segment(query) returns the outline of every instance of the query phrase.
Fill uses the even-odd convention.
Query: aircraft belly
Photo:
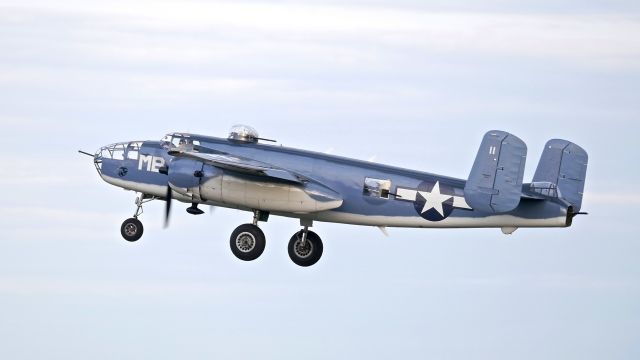
[[[391,206],[393,211],[385,211],[384,208],[374,207],[349,208],[343,207],[337,210],[321,212],[313,215],[313,220],[363,225],[399,227],[438,228],[528,227],[567,227],[567,207],[563,204],[551,201],[530,201],[524,200],[514,211],[504,214],[494,214],[472,210],[467,208],[454,209],[448,216],[435,218],[421,216],[423,207],[407,206],[414,205],[406,202],[395,204],[401,206]]]
[[[348,224],[374,226],[400,227],[423,228],[489,228],[512,227],[567,227],[566,223],[567,219],[566,214],[544,218],[529,218],[508,214],[494,215],[483,217],[473,217],[453,216],[441,221],[433,222],[418,216],[398,216],[376,215],[366,215],[340,212],[338,211],[327,211],[313,214],[313,220],[327,222],[332,222]]]

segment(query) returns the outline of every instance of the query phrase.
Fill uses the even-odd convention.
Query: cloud
[[[636,193],[629,191],[631,192],[619,193],[604,193],[592,192],[585,195],[585,203],[592,203],[595,205],[628,205],[626,206],[640,205],[640,194]]]
[[[19,127],[20,128],[26,126],[37,124],[39,121],[33,118],[21,116],[16,116],[0,115],[0,125],[6,130],[11,129],[15,127]],[[2,76],[0,74],[0,79]],[[3,160],[3,164],[4,162],[6,160]]]
[[[119,224],[124,218],[123,214],[105,211],[93,211],[85,209],[73,210],[61,207],[60,208],[36,206],[5,206],[0,208],[0,216],[5,224],[11,224],[6,227],[3,235],[6,240],[35,240],[39,241],[46,240],[70,240],[74,241],[101,240],[112,236],[100,231],[96,224]],[[113,229],[113,234],[117,234],[117,229]],[[154,227],[154,222],[149,224]]]
[[[0,167],[11,170],[5,173],[0,178],[0,187],[11,188],[30,186],[45,186],[49,188],[57,186],[72,187],[86,186],[95,184],[96,178],[92,177],[78,176],[77,174],[94,173],[92,159],[75,153],[68,153],[69,157],[62,158],[54,156],[52,152],[43,152],[38,155],[16,154],[12,154],[0,160]],[[20,130],[19,126],[23,127],[32,125],[49,130],[54,127],[45,122],[35,122],[31,123],[15,124],[14,134]],[[13,125],[11,125],[6,129],[12,129]]]
[[[69,18],[80,25],[75,29],[67,29],[65,33],[79,46],[100,56],[139,61],[184,61],[194,63],[205,63],[213,61],[247,61],[254,54],[272,51],[289,55],[297,51],[307,60],[317,59],[323,53],[348,64],[350,58],[368,55],[385,56],[379,47],[448,54],[483,54],[487,56],[519,56],[559,60],[583,66],[639,68],[640,62],[640,38],[634,35],[640,32],[640,22],[637,18],[623,14],[588,15],[491,13],[437,12],[361,6],[307,5],[296,3],[226,2],[155,2],[139,1],[121,6],[100,2],[65,1],[56,3],[42,2],[15,3],[13,8],[6,8],[1,19],[12,24],[58,18]],[[26,13],[23,17],[10,15]]]
[[[131,298],[154,299],[161,297],[169,300],[190,299],[201,299],[205,301],[212,299],[231,299],[239,297],[247,298],[257,296],[276,296],[288,290],[284,287],[251,283],[250,285],[239,283],[232,284],[228,283],[217,284],[200,282],[170,282],[154,283],[147,281],[141,282],[92,279],[91,280],[75,279],[45,278],[23,277],[0,277],[0,293],[7,295],[70,296],[90,296],[133,299]]]

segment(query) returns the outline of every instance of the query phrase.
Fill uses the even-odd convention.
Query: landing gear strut
[[[157,199],[154,197],[147,197],[142,193],[136,198],[135,203],[137,207],[133,217],[126,220],[122,223],[121,230],[121,235],[125,240],[130,242],[134,242],[138,240],[142,237],[144,230],[142,223],[137,219],[143,213],[143,209],[142,205],[145,203]]]

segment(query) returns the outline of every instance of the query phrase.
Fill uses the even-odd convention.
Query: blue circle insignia
[[[418,186],[414,205],[415,209],[420,216],[427,220],[437,222],[445,219],[454,211],[454,189],[450,186],[436,181],[436,183],[424,181]]]
[[[128,169],[125,167],[120,167],[118,170],[118,174],[120,177],[124,177],[128,173]]]

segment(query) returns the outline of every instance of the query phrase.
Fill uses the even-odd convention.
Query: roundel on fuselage
[[[417,191],[414,203],[414,207],[418,214],[425,219],[431,221],[441,221],[447,218],[454,211],[454,189],[450,186],[436,181],[435,183],[431,182],[423,181],[416,190]]]

